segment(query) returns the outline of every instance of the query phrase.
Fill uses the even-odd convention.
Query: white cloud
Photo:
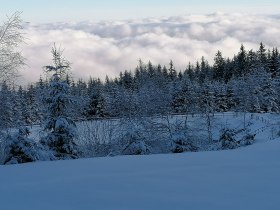
[[[238,51],[242,42],[247,49],[257,49],[260,42],[264,42],[267,47],[279,47],[280,43],[279,35],[280,33],[280,17],[274,16],[266,16],[243,14],[228,14],[218,13],[209,15],[193,15],[174,17],[167,17],[125,21],[109,22],[102,22],[58,23],[38,25],[34,25],[30,24],[26,26],[26,32],[28,40],[26,45],[23,50],[24,55],[27,59],[28,67],[22,72],[24,81],[37,81],[40,74],[43,74],[42,66],[50,64],[51,60],[50,50],[54,42],[61,46],[65,49],[64,54],[72,63],[72,67],[73,75],[77,78],[81,77],[85,79],[91,76],[103,78],[107,75],[112,76],[118,75],[120,71],[126,70],[133,70],[137,64],[139,58],[146,62],[150,60],[155,64],[168,64],[170,59],[174,60],[175,66],[179,69],[184,69],[187,65],[189,61],[194,62],[204,56],[211,63],[215,54],[219,48],[225,56],[231,56]]]

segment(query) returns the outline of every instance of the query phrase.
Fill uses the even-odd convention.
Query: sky
[[[109,0],[95,1],[91,0],[0,0],[0,24],[5,20],[6,16],[18,11],[22,12],[21,16],[24,21],[24,33],[26,37],[26,44],[20,49],[26,59],[26,66],[21,72],[22,77],[20,79],[23,84],[36,81],[43,74],[42,67],[51,64],[51,56],[50,52],[54,42],[64,50],[64,55],[72,64],[73,77],[87,79],[91,76],[104,79],[106,75],[112,78],[119,75],[122,70],[134,70],[141,58],[146,64],[149,60],[154,64],[168,65],[172,58],[177,70],[184,70],[189,62],[194,63],[203,56],[211,63],[215,54],[220,49],[225,57],[231,57],[238,52],[240,45],[244,44],[247,50],[258,48],[260,42],[264,43],[267,48],[280,47],[280,0],[274,0],[261,1],[257,0],[242,1],[208,0],[193,1],[179,0],[125,0],[121,1]]]
[[[277,13],[280,11],[280,1],[276,0],[246,0],[248,1],[240,0],[229,1],[223,0],[199,0],[195,1],[179,0],[117,0],[51,0],[0,0],[1,7],[0,10],[1,17],[4,14],[10,14],[16,11],[22,11],[24,20],[31,22],[50,22],[94,20],[94,21],[107,20],[115,20],[126,19],[143,18],[153,16],[169,16],[191,14],[200,14],[211,13],[219,11],[224,12],[243,12],[268,14]]]

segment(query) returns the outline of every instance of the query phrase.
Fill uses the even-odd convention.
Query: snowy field
[[[218,209],[246,210],[250,209],[259,210],[278,210],[280,205],[280,180],[280,140],[263,142],[234,150],[175,154],[140,156],[125,156],[75,160],[67,161],[41,162],[18,165],[0,166],[0,209],[7,210],[87,210],[92,209],[105,210],[145,210],[149,209],[154,210],[184,210],[189,209],[193,210]]]
[[[214,210],[250,210],[278,210],[280,206],[280,143],[279,139],[280,123],[280,115],[266,114],[246,114],[246,123],[251,131],[256,134],[256,141],[253,145],[232,150],[198,152],[194,153],[146,155],[142,156],[121,156],[83,159],[64,161],[40,162],[17,165],[0,165],[0,210],[89,210],[93,209],[102,210],[165,210],[203,210],[207,209]],[[240,129],[244,123],[244,115],[240,114],[225,113],[215,115],[213,129],[213,139],[217,139],[219,135],[218,131],[224,127]],[[95,139],[97,134],[101,137],[111,122],[105,121],[79,123],[78,128],[84,139],[88,135],[93,135],[91,140]],[[203,119],[198,116],[189,119],[189,129],[193,131],[198,124],[203,125]],[[185,116],[177,116],[168,119],[171,124],[175,124],[183,120]],[[35,126],[32,130],[32,137],[36,139],[40,136],[40,127]],[[206,129],[199,129],[196,133],[202,136]],[[91,129],[88,125],[95,126],[94,134],[90,134]],[[161,120],[153,119],[162,123],[166,123],[166,119]],[[115,135],[106,133],[106,138]],[[95,127],[98,122],[100,127]]]
[[[226,112],[224,113],[216,113],[213,118],[213,124],[212,128],[213,140],[218,140],[222,128],[241,129],[244,127],[244,118],[246,126],[252,133],[256,133],[258,138],[269,137],[269,139],[265,138],[264,139],[271,140],[279,137],[278,132],[280,132],[280,114],[271,114],[267,113],[263,114],[251,113],[246,113],[245,118],[243,113]],[[77,128],[78,136],[77,143],[81,144],[100,143],[105,143],[118,141],[122,137],[129,127],[131,125],[123,123],[116,119],[83,121],[77,123]],[[186,115],[173,115],[175,116],[161,117],[145,118],[145,127],[141,124],[139,129],[143,132],[145,132],[151,140],[158,141],[169,137],[169,132],[179,127],[183,127],[186,119]],[[199,115],[189,115],[187,119],[188,131],[189,135],[194,135],[194,138],[199,139],[204,139],[207,135],[206,117]],[[31,127],[31,133],[30,138],[34,139],[38,142],[44,135],[43,128],[38,125]]]

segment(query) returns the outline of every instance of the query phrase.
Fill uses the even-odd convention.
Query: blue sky
[[[250,0],[245,2],[241,0],[230,1],[220,0],[199,0],[195,1],[179,0],[98,0],[19,0],[0,0],[0,18],[3,18],[7,13],[8,15],[16,11],[23,11],[23,20],[30,22],[43,22],[64,21],[101,20],[113,20],[139,18],[154,16],[168,16],[188,14],[200,14],[211,13],[219,11],[226,12],[242,12],[251,13],[276,14],[280,12],[280,0]]]

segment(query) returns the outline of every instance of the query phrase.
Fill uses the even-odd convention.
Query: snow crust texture
[[[274,140],[232,150],[176,154],[137,156],[124,156],[100,158],[45,162],[40,162],[18,165],[0,166],[0,191],[1,209],[10,210],[26,209],[31,210],[86,210],[90,209],[109,210],[113,209],[130,210],[156,209],[165,210],[175,209],[180,210],[190,209],[195,210],[215,209],[240,210],[252,209],[257,210],[278,210],[280,205],[279,195],[280,191],[280,141]]]

